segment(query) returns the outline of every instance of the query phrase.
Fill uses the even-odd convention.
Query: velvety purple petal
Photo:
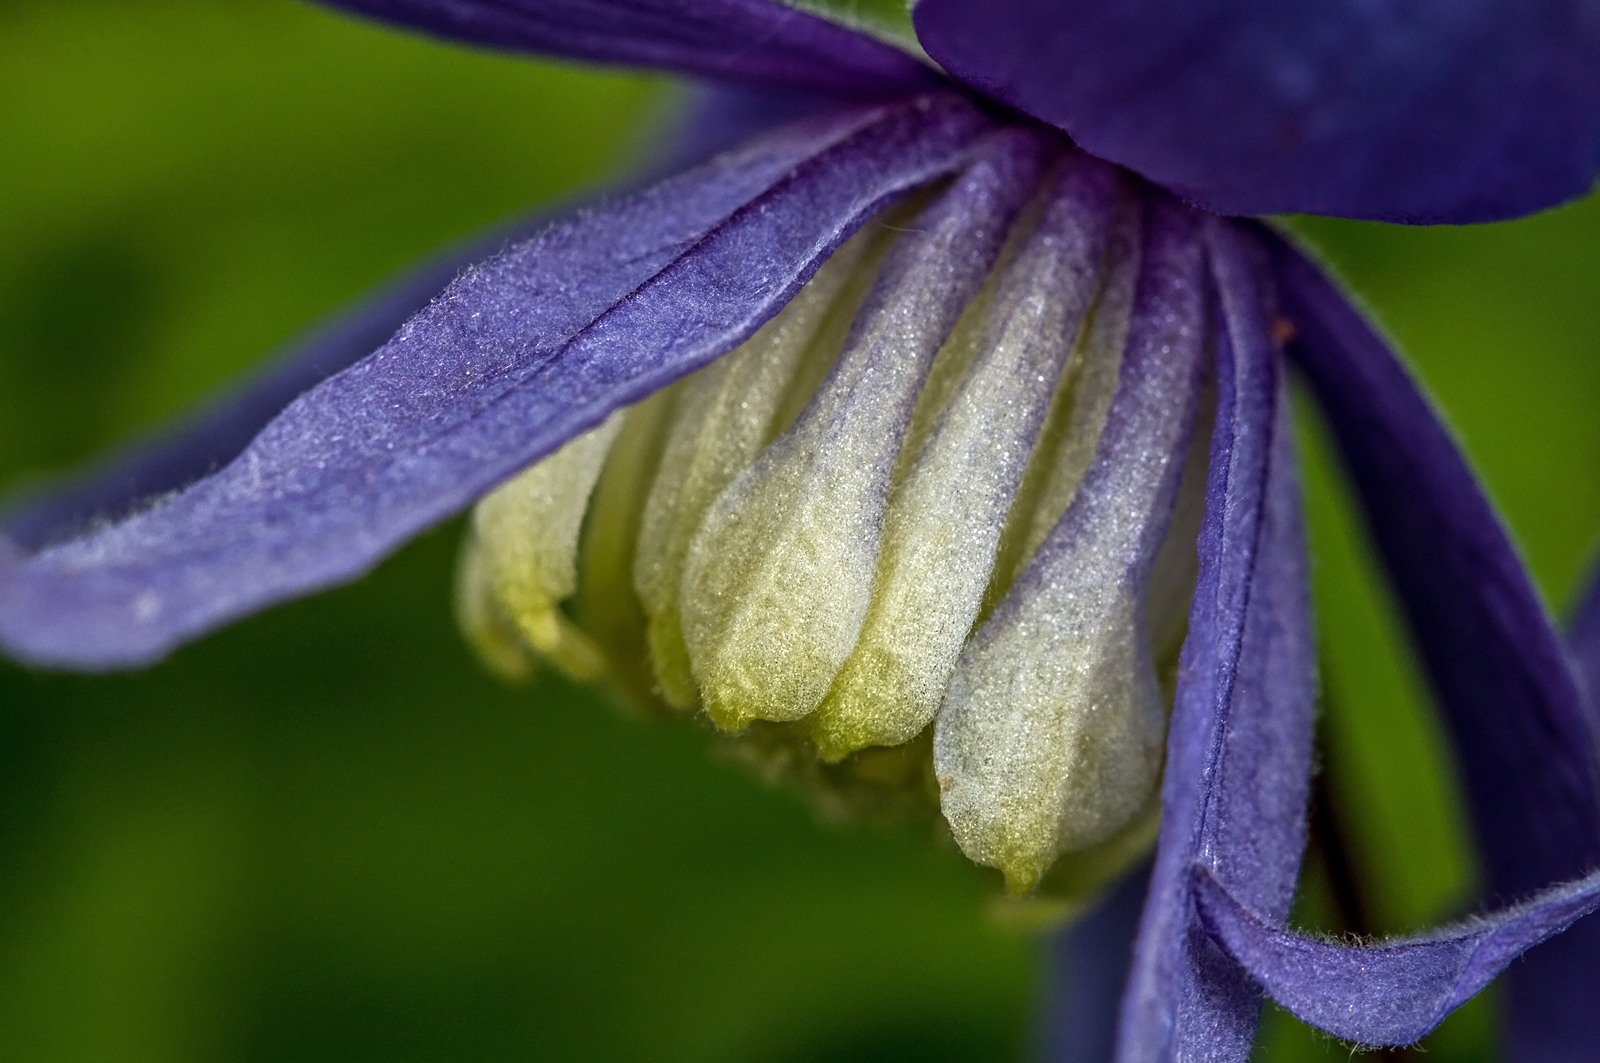
[[[1128,1063],[1197,1059],[1243,1061],[1249,1052],[1260,1013],[1261,991],[1197,924],[1191,896],[1191,867],[1204,864],[1254,911],[1279,924],[1287,917],[1304,842],[1313,713],[1314,662],[1297,473],[1280,355],[1270,336],[1270,295],[1249,239],[1219,220],[1207,228],[1220,320],[1217,332],[1217,407],[1199,548],[1200,566],[1180,667],[1162,790],[1163,816],[1154,869],[1121,1014],[1117,1060]]]
[[[460,510],[488,488],[623,406],[713,359],[744,339],[783,304],[842,239],[893,196],[960,168],[990,122],[959,97],[944,94],[840,113],[776,132],[703,168],[608,207],[582,212],[463,275],[381,349],[296,399],[226,468],[128,520],[18,562],[0,562],[0,642],[25,660],[89,668],[125,666],[155,659],[186,639],[268,604],[353,578],[419,531]]]
[[[1133,945],[1146,895],[1151,867],[1147,862],[1128,875],[1087,913],[1055,936],[1049,945],[1052,976],[1044,1033],[1044,1058],[1054,1063],[1106,1063],[1113,1057],[1118,1006],[1131,964]]]
[[[1447,1014],[1470,998],[1520,955],[1600,906],[1600,873],[1547,890],[1517,907],[1412,938],[1397,939],[1362,948],[1308,939],[1262,920],[1203,869],[1195,870],[1196,905],[1206,927],[1235,959],[1248,968],[1277,1002],[1308,1023],[1348,1040],[1374,1045],[1408,1045],[1434,1028]],[[1576,1061],[1593,1058],[1596,1044],[1590,1040],[1560,1058]]]
[[[932,88],[942,79],[932,70],[906,52],[774,0],[322,0],[331,5],[443,37],[495,48],[527,51],[580,60],[658,68],[705,78],[822,93],[845,98],[876,98]]]
[[[1553,882],[1571,880],[1600,866],[1600,809],[1590,732],[1568,655],[1500,522],[1448,432],[1386,343],[1315,265],[1280,238],[1268,235],[1281,281],[1285,313],[1296,331],[1288,351],[1311,385],[1347,465],[1374,539],[1396,589],[1458,746],[1469,797],[1478,820],[1494,899],[1516,899]]]
[[[1565,649],[1502,526],[1446,429],[1382,338],[1314,264],[1279,237],[1258,226],[1274,255],[1287,315],[1297,333],[1288,350],[1317,396],[1361,499],[1369,527],[1404,609],[1453,738],[1488,873],[1490,899],[1504,904],[1600,868],[1600,805],[1587,709]],[[1588,921],[1564,939],[1536,951],[1512,970],[1509,1031],[1513,1045],[1600,1043],[1600,1018],[1592,1002],[1600,987],[1600,922]],[[1562,1053],[1534,1055],[1530,1047],[1518,1060],[1567,1058]]]
[[[183,487],[231,462],[266,424],[296,397],[380,347],[407,319],[427,306],[464,268],[546,229],[554,216],[613,199],[686,170],[769,129],[827,109],[816,97],[708,85],[695,87],[676,119],[667,124],[650,167],[610,191],[517,219],[437,253],[330,318],[268,360],[266,368],[202,402],[179,422],[71,477],[35,489],[0,512],[0,533],[27,553],[123,517],[161,495]]]
[[[1486,221],[1534,212],[1587,192],[1600,168],[1600,5],[1584,0],[1412,0],[1402,3],[1361,0],[1126,0],[1110,4],[1052,0],[919,0],[912,17],[925,50],[958,78],[1070,133],[1084,149],[1135,170],[1204,208],[1226,214],[1302,212],[1417,223]]]

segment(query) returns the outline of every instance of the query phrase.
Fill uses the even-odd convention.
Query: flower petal
[[[1412,2],[1227,0],[1141,0],[1135,3],[1066,3],[1061,0],[920,0],[912,13],[920,41],[932,57],[972,86],[1066,130],[1084,149],[1135,170],[1204,208],[1226,214],[1302,212],[1417,223],[1488,221],[1533,212],[1585,193],[1600,170],[1600,5],[1569,0],[1416,0]]]
[[[687,170],[770,129],[823,110],[815,98],[704,84],[696,89],[662,131],[655,163],[608,192],[594,192],[554,209],[539,209],[431,255],[325,320],[267,360],[265,368],[207,398],[173,424],[79,472],[11,501],[0,514],[0,533],[29,553],[120,518],[158,497],[186,486],[231,462],[263,427],[296,397],[379,348],[409,318],[424,308],[466,267],[546,230],[556,217],[644,187]]]
[[[1584,700],[1564,647],[1499,521],[1444,426],[1379,335],[1312,263],[1280,237],[1257,225],[1273,252],[1287,314],[1297,335],[1288,350],[1316,394],[1363,502],[1371,533],[1399,595],[1456,745],[1489,877],[1490,899],[1505,903],[1600,868],[1600,814],[1591,731]],[[1514,1044],[1529,1051],[1518,1060],[1566,1057],[1530,1053],[1532,1045],[1592,1045],[1600,1035],[1593,995],[1600,986],[1600,921],[1590,920],[1512,968],[1509,1033]]]
[[[937,95],[844,112],[781,130],[703,168],[608,207],[581,212],[464,275],[380,350],[294,401],[227,468],[121,523],[22,560],[0,561],[0,644],[28,660],[95,669],[153,661],[182,641],[272,603],[353,578],[419,531],[463,508],[485,490],[628,404],[736,346],[782,305],[841,240],[889,198],[960,167],[989,122],[957,96]]]
[[[1233,227],[1216,221],[1208,233],[1222,319],[1218,334],[1218,395],[1205,509],[1199,543],[1200,565],[1168,739],[1161,834],[1128,987],[1123,1000],[1117,1059],[1126,1063],[1188,1059],[1245,1060],[1254,1036],[1261,999],[1258,988],[1196,927],[1189,870],[1200,862],[1253,910],[1279,923],[1287,916],[1304,842],[1313,710],[1314,666],[1302,521],[1281,359],[1270,338],[1267,297],[1248,240]]]
[[[658,68],[706,78],[823,93],[842,98],[877,98],[935,87],[939,75],[905,52],[821,18],[771,0],[323,0],[331,5],[436,35],[494,48],[529,51],[581,60]]]
[[[1281,282],[1285,313],[1296,331],[1288,350],[1315,393],[1363,502],[1369,527],[1398,593],[1460,750],[1468,791],[1486,850],[1492,894],[1510,899],[1600,868],[1600,811],[1590,732],[1567,653],[1503,527],[1450,436],[1385,342],[1314,265],[1281,238],[1269,236]]]
[[[1277,1001],[1301,1019],[1339,1037],[1369,1045],[1404,1045],[1421,1038],[1525,951],[1560,932],[1600,905],[1600,873],[1550,889],[1514,908],[1418,936],[1358,948],[1309,939],[1262,920],[1203,868],[1194,872],[1196,904],[1203,924]],[[1513,1055],[1520,1063],[1531,1058],[1584,1059],[1593,1051],[1594,1042],[1570,1042],[1567,1055],[1537,1057]]]

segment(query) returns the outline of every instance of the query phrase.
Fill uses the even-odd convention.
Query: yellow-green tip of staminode
[[[810,733],[820,755],[828,762],[837,762],[858,751],[872,747],[901,745],[922,732],[934,717],[943,695],[943,676],[936,670],[918,668],[918,662],[884,649],[859,644],[839,672],[826,698],[810,719]]]
[[[664,716],[701,716],[716,728],[723,753],[768,780],[801,791],[830,819],[918,818],[945,831],[970,858],[1003,874],[1012,923],[1064,913],[1150,849],[1167,704],[1149,642],[1186,604],[1193,566],[1146,564],[1174,509],[1174,497],[1199,498],[1198,474],[1177,481],[1147,455],[1170,452],[1180,469],[1192,402],[1167,417],[1145,418],[1128,476],[1099,477],[1105,520],[1063,547],[1049,539],[1074,503],[1118,392],[1141,260],[1141,203],[1081,156],[1067,155],[1021,203],[953,213],[932,195],[848,240],[784,309],[733,352],[578,437],[488,494],[475,509],[458,574],[457,611],[463,629],[488,666],[508,678],[526,678],[536,658],[575,678],[598,679],[627,701]]]

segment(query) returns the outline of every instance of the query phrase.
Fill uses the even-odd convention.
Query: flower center
[[[1081,878],[1086,867],[1118,868],[1152,836],[1170,683],[1193,583],[1205,446],[1189,446],[1204,390],[1203,318],[1194,227],[1171,224],[1182,209],[1107,165],[1008,130],[951,184],[885,211],[837,250],[782,311],[733,352],[574,440],[480,501],[462,561],[457,611],[479,653],[501,673],[525,673],[529,651],[582,680],[606,677],[635,700],[705,713],[764,773],[800,783],[834,811],[937,803],[957,842],[973,860],[1002,869],[1013,892],[1032,890],[1062,854],[1080,854],[1055,877]]]

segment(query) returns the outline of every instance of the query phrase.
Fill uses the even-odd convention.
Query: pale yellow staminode
[[[680,709],[694,706],[698,699],[680,622],[679,596],[689,544],[711,504],[742,470],[747,469],[775,433],[774,422],[801,364],[818,339],[818,333],[847,285],[861,282],[857,274],[872,243],[881,240],[881,232],[870,226],[839,249],[787,306],[738,349],[687,379],[643,513],[633,565],[634,584],[647,617],[650,656],[663,700]]]
[[[946,338],[940,319],[949,284],[983,254],[995,220],[965,211],[941,211],[935,202],[900,239],[828,378],[795,423],[731,484],[711,507],[689,547],[681,599],[683,633],[703,703],[715,723],[736,730],[756,719],[783,721],[803,718],[819,705],[856,641],[870,596],[889,477],[928,366]]]
[[[994,320],[1003,320],[1008,312],[1007,305],[997,302],[999,282],[1037,227],[1049,201],[1049,195],[1036,193],[1013,224],[994,267],[977,294],[964,310],[931,367],[917,398],[903,444],[891,476],[891,484],[897,485],[903,482],[953,397],[959,390],[984,344],[986,333]],[[1016,292],[1008,291],[1006,296],[1014,299]]]
[[[1005,270],[980,348],[911,468],[890,498],[870,606],[858,642],[812,722],[812,735],[822,755],[830,760],[871,745],[896,745],[910,740],[936,716],[958,655],[982,604],[1004,521],[1066,361],[1099,282],[1108,231],[1102,214],[1082,207],[1081,194],[1103,197],[1106,191],[1093,172],[1069,171],[1045,219]]]
[[[1193,332],[1198,307],[1184,306],[1160,359],[1148,358],[1139,386],[1121,412],[1117,433],[1104,432],[1097,460],[1105,461],[1092,491],[1084,485],[1061,526],[1044,542],[1000,608],[976,632],[960,656],[935,732],[935,762],[943,812],[961,849],[974,861],[1002,869],[1012,892],[1029,891],[1059,855],[1101,842],[1131,820],[1149,797],[1159,774],[1166,720],[1145,626],[1144,599],[1151,560],[1169,523],[1183,460],[1183,447],[1200,386],[1197,369],[1201,346]]]
[[[986,602],[986,613],[1002,598],[1014,579],[1067,509],[1093,457],[1116,390],[1140,267],[1141,213],[1135,203],[1124,203],[1119,211],[1107,251],[1106,278],[1091,314],[1091,323],[1080,338],[1082,349],[1068,366],[1004,530]]]
[[[1141,232],[1145,204],[1110,171],[1059,156],[1027,207],[940,212],[935,188],[874,221],[836,253],[786,307],[733,352],[581,437],[485,497],[474,514],[457,581],[460,623],[492,669],[523,676],[540,655],[574,676],[598,676],[651,712],[702,704],[742,760],[844,818],[942,814],[969,857],[1002,870],[1012,891],[1083,899],[1150,845],[1173,659],[1184,629],[1204,493],[1206,422],[1185,460],[1181,436],[1202,391],[1198,281],[1170,283],[1180,267],[1199,276],[1199,251]],[[1138,322],[1140,349],[1126,353],[1136,294],[1162,304]],[[959,302],[983,282],[950,329]]]
[[[459,627],[483,665],[509,683],[526,682],[533,674],[533,666],[516,630],[502,613],[484,562],[482,548],[474,534],[469,530],[459,555],[454,589],[455,616]]]
[[[568,604],[568,613],[606,654],[608,681],[629,708],[653,707],[658,685],[650,663],[642,607],[634,590],[633,569],[637,541],[647,497],[683,387],[680,382],[656,392],[626,411],[624,424],[610,450],[591,497],[579,550],[578,591]]]
[[[1160,766],[1166,715],[1139,614],[1138,597],[1093,557],[1082,558],[1082,576],[1054,590],[1054,612],[1042,608],[995,642],[970,645],[957,668],[936,734],[935,763],[941,790],[941,808],[961,849],[974,861],[1001,869],[1012,893],[1028,892],[1061,853],[1081,849],[1107,838],[1130,819],[1149,796]]]
[[[592,641],[565,617],[558,605],[577,590],[577,547],[585,510],[609,450],[624,422],[620,410],[599,426],[575,438],[553,454],[510,479],[480,501],[473,513],[473,531],[482,553],[482,563],[499,606],[529,646],[574,678],[593,679],[604,672],[604,658]]]

